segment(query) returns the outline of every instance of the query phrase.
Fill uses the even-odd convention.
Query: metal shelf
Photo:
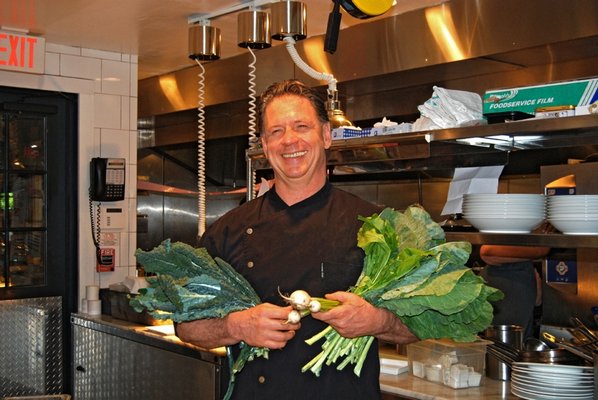
[[[409,168],[429,168],[432,163],[448,168],[460,167],[464,164],[481,166],[507,164],[509,151],[588,145],[598,145],[598,115],[543,119],[532,119],[512,122],[391,135],[338,140],[333,141],[328,158],[329,166],[348,166],[347,170],[357,167],[362,173],[375,172],[389,172],[401,170],[403,162],[409,162]],[[446,236],[449,241],[467,241],[475,245],[487,244],[510,245],[546,246],[556,248],[598,248],[598,236],[584,235],[540,234],[494,234],[475,232],[463,232],[447,231]],[[248,180],[248,194],[254,193],[252,174],[257,170],[270,168],[261,148],[247,150]]]
[[[572,117],[533,119],[510,122],[389,135],[338,140],[334,140],[328,154],[328,165],[342,171],[343,175],[439,169],[469,166],[504,165],[508,163],[510,151],[593,145],[598,145],[598,115],[585,115]],[[271,169],[262,148],[247,150],[247,171],[248,193],[253,193],[253,175],[254,171]]]
[[[556,248],[598,248],[598,235],[576,235],[554,234],[512,234],[492,233],[470,232],[446,232],[446,237],[447,241],[467,241],[474,245],[490,244],[501,245],[522,245],[522,243],[527,246],[540,246]]]

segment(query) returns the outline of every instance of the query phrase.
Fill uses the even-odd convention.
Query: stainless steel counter
[[[400,398],[426,400],[448,400],[457,399],[461,400],[465,399],[480,400],[519,399],[510,393],[510,383],[496,380],[484,377],[481,385],[477,387],[458,389],[454,389],[444,385],[413,376],[409,372],[405,372],[399,375],[380,374],[380,384],[382,392],[398,396]],[[407,357],[397,353],[392,346],[382,346],[380,350],[381,357],[392,358],[407,360]]]
[[[203,349],[183,342],[170,332],[160,333],[153,327],[116,319],[109,316],[91,316],[83,314],[73,314],[71,318],[74,327],[89,329],[98,333],[148,346],[143,348],[164,350],[187,357],[191,357],[213,365],[217,369],[221,364],[225,355],[225,348],[209,349]],[[510,387],[508,382],[503,382],[485,378],[482,385],[478,387],[462,389],[453,389],[443,385],[415,377],[407,373],[397,375],[380,374],[380,382],[382,392],[396,395],[403,398],[429,400],[474,399],[478,400],[517,399],[517,397],[510,394]],[[76,374],[92,375],[91,367],[98,362],[90,362],[88,358],[76,355]],[[380,352],[387,358],[405,358],[395,353],[393,348],[383,347]],[[91,399],[101,399],[108,398],[113,394],[105,392],[106,396],[89,395],[84,390],[79,392],[80,398]],[[114,373],[114,363],[110,364],[112,378],[119,379],[124,378]],[[95,386],[97,382],[92,385],[84,379],[80,380],[88,387]],[[104,352],[93,351],[95,354]],[[95,336],[93,343],[97,343]],[[113,385],[119,384],[115,381]]]
[[[73,336],[73,396],[79,400],[113,400],[117,399],[138,400],[161,400],[167,398],[171,400],[219,400],[222,385],[221,364],[223,359],[218,349],[213,351],[199,348],[182,342],[172,334],[164,334],[148,330],[148,326],[139,325],[105,316],[93,317],[74,313],[71,317]]]
[[[413,376],[408,373],[404,373],[399,375],[394,375],[380,374],[380,383],[382,392],[389,393],[402,397],[411,399],[432,400],[472,399],[479,400],[519,399],[510,393],[510,386],[509,382],[498,381],[485,377],[481,386],[461,389],[453,389],[441,384],[432,382],[419,378]]]

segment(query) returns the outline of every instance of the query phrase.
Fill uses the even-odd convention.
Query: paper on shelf
[[[440,215],[448,215],[460,213],[462,212],[463,195],[473,193],[497,193],[498,187],[498,180],[503,170],[504,166],[499,166],[474,167],[462,168],[456,168],[452,180],[450,184],[446,203]]]

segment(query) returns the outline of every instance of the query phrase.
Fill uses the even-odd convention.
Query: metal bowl
[[[551,349],[539,351],[529,350],[520,351],[520,361],[525,362],[531,362],[549,364],[584,365],[584,360],[580,357],[564,349],[559,348],[557,349]]]

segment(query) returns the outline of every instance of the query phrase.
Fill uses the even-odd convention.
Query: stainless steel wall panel
[[[48,394],[59,394],[63,391],[62,356],[61,297],[45,297],[24,299],[0,301],[0,397]]]

